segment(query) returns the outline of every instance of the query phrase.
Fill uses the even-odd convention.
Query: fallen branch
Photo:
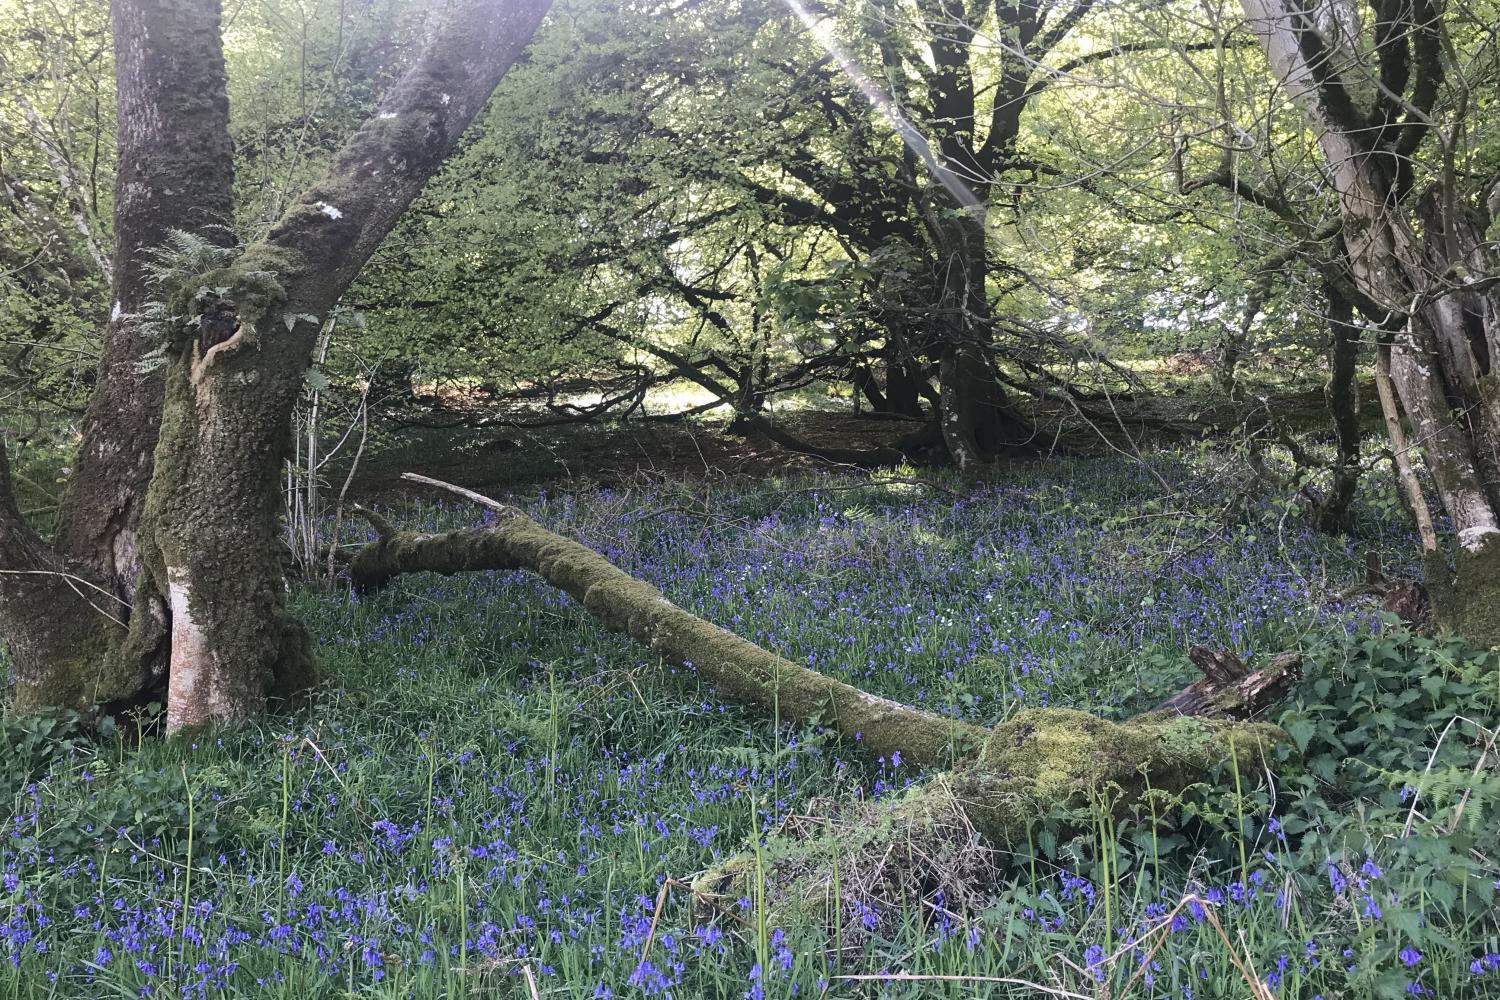
[[[1212,651],[1207,647],[1195,645],[1189,649],[1188,657],[1205,676],[1153,708],[1152,713],[1209,718],[1251,719],[1261,715],[1284,695],[1300,676],[1302,660],[1300,652],[1281,653],[1263,667],[1253,671],[1230,651]]]
[[[349,566],[350,579],[361,593],[380,589],[398,574],[425,571],[449,575],[465,571],[527,569],[569,594],[611,631],[623,634],[652,649],[672,664],[693,669],[727,701],[778,714],[783,720],[823,724],[860,743],[873,755],[899,753],[921,766],[937,766],[975,754],[987,733],[982,728],[879,697],[796,664],[681,609],[650,584],[636,580],[587,547],[548,530],[517,509],[452,484],[409,473],[402,478],[459,494],[494,513],[494,521],[486,527],[435,534],[393,532],[389,525],[360,511],[374,526],[380,539],[360,551]]]
[[[545,528],[515,508],[455,485],[409,473],[402,478],[455,493],[493,512],[493,521],[483,527],[432,534],[395,531],[382,517],[361,511],[380,537],[357,553],[348,572],[359,592],[378,590],[402,573],[526,569],[565,591],[611,631],[629,636],[673,664],[694,670],[723,699],[790,722],[825,725],[860,744],[871,756],[900,757],[923,768],[952,768],[887,803],[856,805],[853,820],[841,819],[834,803],[826,823],[781,837],[768,890],[790,904],[826,913],[843,867],[844,909],[853,903],[849,888],[863,884],[865,898],[878,898],[885,889],[939,891],[951,902],[982,891],[985,853],[974,854],[975,843],[1023,843],[1036,819],[1058,809],[1087,808],[1102,802],[1121,811],[1151,794],[1176,794],[1232,766],[1245,776],[1264,773],[1274,747],[1287,741],[1284,732],[1270,724],[1236,721],[1231,701],[1257,708],[1295,674],[1296,656],[1282,656],[1262,671],[1251,673],[1233,657],[1200,651],[1208,688],[1178,706],[1216,716],[1197,719],[1163,708],[1120,724],[1068,709],[1027,709],[991,729],[930,713],[866,692],[785,659],[679,608],[652,585],[636,580],[590,549]],[[700,876],[691,887],[700,901],[740,897],[760,862],[747,853]],[[956,876],[944,883],[940,871]]]

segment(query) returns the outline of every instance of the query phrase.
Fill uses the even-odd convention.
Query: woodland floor
[[[602,634],[568,598],[519,572],[406,578],[372,600],[303,585],[293,600],[318,637],[329,680],[310,704],[201,744],[136,743],[131,727],[88,733],[69,720],[6,722],[0,853],[0,997],[1017,997],[1500,997],[1499,782],[1492,739],[1500,693],[1496,662],[1396,628],[1365,598],[1345,598],[1369,549],[1399,572],[1415,548],[1385,476],[1367,477],[1353,537],[1316,536],[1275,496],[1245,492],[1240,461],[1211,443],[1146,446],[1140,459],[1103,448],[1008,466],[978,485],[926,468],[877,475],[814,467],[699,425],[557,434],[549,452],[532,436],[497,430],[391,435],[374,447],[358,492],[403,526],[435,529],[479,522],[477,510],[391,488],[391,476],[415,470],[501,495],[663,589],[676,602],[785,655],[900,700],[991,724],[1025,707],[1062,704],[1119,718],[1152,703],[1191,675],[1184,653],[1194,641],[1257,656],[1302,647],[1308,676],[1278,714],[1307,760],[1266,788],[1255,775],[1223,775],[1216,789],[1136,815],[1038,816],[1031,842],[991,856],[987,904],[965,909],[913,882],[872,887],[851,870],[836,910],[855,916],[850,932],[749,896],[707,921],[679,883],[770,831],[890,797],[923,776],[898,759],[873,760],[817,728],[789,729],[727,707],[618,638]],[[803,429],[843,434],[836,417],[816,416]]]

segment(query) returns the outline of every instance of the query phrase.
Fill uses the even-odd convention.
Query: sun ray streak
[[[984,203],[955,173],[940,162],[927,138],[913,125],[887,93],[876,83],[855,58],[846,52],[833,37],[829,28],[812,15],[800,0],[783,0],[804,25],[812,37],[874,108],[886,118],[902,141],[923,164],[931,175],[943,186],[959,205],[976,214],[984,211]]]

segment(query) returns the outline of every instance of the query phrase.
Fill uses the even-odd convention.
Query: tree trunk
[[[1301,658],[1291,654],[1252,674],[1231,657],[1200,655],[1211,689],[1193,705],[1213,718],[1188,718],[1178,714],[1183,696],[1139,718],[1118,724],[1068,709],[1027,709],[992,730],[902,705],[790,662],[677,607],[653,586],[634,579],[591,550],[544,528],[523,513],[477,493],[410,473],[402,478],[455,492],[487,508],[495,517],[486,527],[435,534],[397,532],[379,516],[365,512],[380,537],[355,555],[349,576],[364,593],[384,586],[401,573],[528,569],[565,591],[609,630],[629,636],[674,665],[692,669],[726,700],[790,722],[829,726],[874,756],[948,771],[912,789],[881,813],[846,830],[822,831],[810,845],[790,844],[771,852],[776,861],[767,871],[752,853],[730,859],[694,881],[699,899],[739,898],[760,871],[776,906],[791,896],[806,904],[809,891],[827,884],[828,865],[872,864],[894,878],[921,878],[915,868],[926,857],[969,849],[974,831],[994,846],[1020,845],[1036,818],[1057,809],[1086,807],[1107,792],[1121,810],[1151,791],[1178,793],[1229,765],[1248,776],[1261,774],[1285,735],[1276,726],[1231,720],[1253,715],[1293,680]]]
[[[114,597],[78,575],[27,525],[13,497],[6,445],[0,439],[0,626],[7,642],[14,707],[24,712],[52,706],[73,707],[94,704],[112,694],[112,685],[102,668],[110,642],[120,630],[112,619],[121,613]]]
[[[218,0],[113,0],[111,7],[116,68],[118,162],[114,206],[115,245],[111,318],[104,335],[104,354],[85,420],[77,467],[64,497],[58,544],[62,553],[86,566],[128,603],[140,570],[139,521],[152,466],[161,406],[161,374],[141,371],[141,359],[155,346],[138,328],[137,316],[157,293],[147,276],[144,251],[163,246],[172,230],[192,231],[224,247],[233,244],[233,157]]]
[[[65,537],[107,574],[122,575],[133,562],[141,566],[128,633],[108,661],[129,683],[85,685],[62,675],[78,658],[72,647],[43,648],[60,630],[37,620],[47,606],[32,593],[43,585],[68,609],[66,578],[49,572],[66,561],[24,531],[9,501],[0,506],[7,560],[26,572],[4,576],[0,621],[23,660],[17,676],[33,692],[17,698],[25,705],[66,704],[81,708],[132,695],[145,683],[138,666],[167,638],[167,731],[258,715],[271,694],[298,688],[310,678],[311,645],[303,627],[286,612],[279,530],[281,465],[291,434],[291,415],[321,322],[457,141],[529,41],[547,8],[547,0],[464,0],[454,6],[417,61],[336,157],[326,177],[309,189],[263,239],[231,261],[168,288],[153,290],[172,314],[163,391],[139,380],[121,331],[120,366],[107,369],[94,405],[93,439],[101,454],[72,492],[78,515]],[[223,62],[217,39],[217,7],[209,0],[195,0],[196,32],[171,49],[176,33],[141,25],[122,7],[121,43],[127,47],[121,91],[146,90],[121,101],[149,121],[121,129],[122,142],[141,142],[143,150],[121,150],[126,210],[146,213],[122,232],[117,273],[134,271],[143,247],[126,243],[149,232],[152,194],[176,197],[171,181],[187,157],[148,117],[181,101],[211,105],[190,126],[211,133],[193,139],[228,160],[227,119],[222,112]],[[159,426],[152,463],[136,443],[126,466],[111,463],[107,422],[116,406],[136,421],[129,429],[147,434]],[[162,18],[177,10],[155,0],[119,0]],[[104,638],[74,641],[96,651],[118,635],[105,630]],[[151,467],[143,504],[138,493],[143,462]],[[138,525],[135,542],[122,541],[131,523]]]
[[[1281,699],[1301,676],[1302,656],[1296,652],[1280,654],[1263,667],[1253,670],[1232,653],[1195,645],[1189,649],[1188,657],[1204,676],[1152,709],[1150,715],[1166,716],[1175,715],[1215,718],[1249,719],[1259,717]]]
[[[1469,198],[1457,191],[1458,172],[1440,169],[1433,193],[1417,194],[1410,191],[1411,159],[1424,139],[1452,142],[1433,126],[1432,110],[1444,81],[1441,14],[1424,0],[1405,8],[1407,21],[1393,26],[1388,46],[1410,49],[1381,55],[1381,68],[1359,64],[1362,53],[1326,51],[1335,42],[1317,29],[1306,9],[1287,0],[1241,0],[1279,79],[1315,130],[1337,192],[1351,269],[1358,292],[1390,317],[1405,318],[1405,329],[1389,347],[1389,366],[1399,400],[1451,522],[1452,566],[1435,548],[1426,555],[1427,582],[1439,623],[1481,645],[1500,645],[1500,409],[1500,378],[1491,366],[1500,355],[1500,301],[1492,284],[1500,270],[1490,247],[1477,236],[1488,227],[1486,191]],[[1359,109],[1343,74],[1357,72],[1356,83],[1377,79],[1392,60],[1409,66],[1410,96],[1397,95],[1384,112],[1388,122],[1404,117],[1398,129]]]
[[[992,351],[993,325],[986,290],[986,225],[984,209],[976,204],[957,211],[952,219],[936,227],[943,263],[942,288],[936,318],[940,330],[939,379],[941,430],[951,458],[961,471],[972,471],[989,464],[1008,452],[1025,448],[1034,436],[1028,425],[1009,408],[1008,399],[995,371]]]
[[[840,905],[838,885],[860,887],[860,895],[932,896],[941,891],[947,909],[989,902],[971,881],[994,878],[993,868],[982,858],[959,876],[959,884],[943,884],[951,871],[977,847],[1011,853],[1030,852],[1029,834],[1045,821],[1081,811],[1091,823],[1100,810],[1122,817],[1149,796],[1186,796],[1193,787],[1236,771],[1251,788],[1258,786],[1287,736],[1274,726],[1183,717],[1144,717],[1117,724],[1073,709],[1025,709],[987,732],[982,752],[947,771],[931,775],[886,801],[859,811],[853,824],[834,814],[812,831],[773,832],[764,844],[714,865],[692,881],[695,898],[710,910],[759,893],[778,918],[791,909],[808,918],[838,921],[859,941],[860,912],[849,913],[847,901]]]
[[[923,377],[902,333],[897,330],[892,330],[882,351],[882,361],[885,374],[884,412],[897,416],[915,419],[924,419],[919,384]]]
[[[311,644],[303,626],[286,612],[279,530],[279,480],[295,405],[322,321],[448,154],[528,42],[546,10],[547,1],[469,0],[455,9],[416,63],[339,153],[324,178],[309,189],[268,234],[221,274],[205,276],[203,286],[228,289],[220,305],[233,316],[234,335],[204,352],[192,337],[170,363],[161,438],[146,511],[160,552],[153,569],[173,611],[168,697],[168,731],[251,717],[263,712],[268,696],[302,687],[311,676]]]
[[[589,548],[548,530],[517,509],[451,484],[408,473],[402,478],[457,493],[492,511],[493,520],[485,527],[434,534],[397,532],[382,518],[366,511],[379,539],[361,549],[349,566],[350,581],[363,593],[379,590],[400,574],[416,572],[454,573],[522,568],[535,573],[574,598],[609,630],[629,636],[675,666],[690,667],[726,700],[793,722],[822,724],[861,744],[871,755],[888,757],[897,753],[915,765],[931,767],[971,760],[998,774],[1021,775],[1019,751],[1038,729],[1080,727],[1102,747],[1116,740],[1138,741],[1142,746],[1171,738],[1174,723],[1168,711],[1159,711],[1122,726],[1075,712],[1049,709],[1031,713],[1032,727],[1012,740],[997,739],[994,731],[903,705],[863,691],[773,654],[672,604],[657,588],[631,577]],[[1266,682],[1246,683],[1247,672],[1216,680],[1210,715],[1232,718],[1256,713],[1267,691],[1285,689],[1301,659],[1292,657],[1254,675]],[[1225,723],[1197,731],[1213,734],[1198,750],[1218,761],[1224,760],[1225,738],[1244,735],[1246,747],[1281,738],[1273,726],[1238,726]],[[1099,762],[1100,767],[1134,774],[1149,754]],[[1236,710],[1236,685],[1255,692],[1253,701]],[[1152,751],[1165,760],[1181,749],[1163,745]],[[1084,772],[1070,774],[1065,781],[1078,782]]]
[[[1327,533],[1345,532],[1350,528],[1350,509],[1360,478],[1359,465],[1360,433],[1357,370],[1359,330],[1354,323],[1352,303],[1333,282],[1325,282],[1325,304],[1328,315],[1330,377],[1325,389],[1325,397],[1334,432],[1336,452],[1331,469],[1331,482],[1326,493],[1317,500],[1313,512],[1314,527]]]
[[[523,568],[536,573],[574,598],[606,627],[646,646],[674,665],[691,667],[729,700],[791,721],[822,722],[881,756],[899,751],[917,764],[936,766],[976,752],[983,729],[872,695],[775,655],[672,604],[659,590],[626,574],[591,549],[549,531],[517,509],[472,492],[409,473],[402,478],[453,491],[486,507],[496,516],[488,527],[434,534],[397,533],[382,519],[365,511],[380,539],[359,551],[348,570],[355,588],[366,593],[382,588],[399,574],[418,572],[453,573]]]
[[[154,345],[139,327],[138,316],[154,295],[143,251],[163,245],[172,230],[192,231],[224,246],[233,241],[233,165],[217,0],[115,0],[111,5],[116,76],[118,162],[114,211],[115,246],[110,317],[103,336],[103,354],[83,426],[82,441],[61,503],[55,552],[45,556],[47,564],[80,577],[62,594],[55,584],[0,582],[0,599],[6,589],[52,590],[54,621],[38,631],[19,594],[10,602],[15,613],[0,620],[6,635],[32,632],[33,641],[12,643],[17,705],[63,705],[77,709],[130,697],[165,667],[160,652],[166,610],[155,593],[136,594],[142,569],[141,516],[151,475],[162,399],[161,373],[143,370],[142,360]],[[109,618],[138,619],[140,640],[131,654],[107,653],[122,633]],[[76,587],[90,593],[89,603],[79,604]],[[87,658],[75,654],[80,644],[92,652]],[[108,617],[89,605],[108,607]]]

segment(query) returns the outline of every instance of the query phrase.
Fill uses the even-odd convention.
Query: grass
[[[1375,488],[1360,500],[1360,539],[1316,537],[1272,501],[1239,502],[1233,468],[1208,451],[1155,455],[1150,465],[1097,458],[1014,467],[984,486],[831,478],[740,484],[682,482],[518,497],[533,514],[660,586],[676,601],[778,651],[892,697],[990,724],[1025,706],[1069,705],[1120,717],[1148,705],[1189,679],[1185,645],[1199,641],[1262,655],[1303,645],[1310,672],[1283,717],[1308,762],[1265,789],[1256,775],[1229,775],[1193,802],[1154,802],[1142,813],[1039,817],[1032,842],[998,858],[1003,883],[986,908],[955,912],[914,884],[907,901],[848,937],[812,918],[789,918],[756,891],[711,921],[678,882],[827,800],[892,796],[922,776],[815,729],[780,728],[727,706],[621,640],[601,634],[568,599],[522,573],[409,578],[374,600],[304,590],[293,601],[317,635],[330,680],[307,707],[195,744],[140,741],[130,726],[87,734],[70,719],[10,720],[3,786],[13,804],[0,851],[0,996],[25,997],[1037,997],[1500,997],[1493,728],[1500,681],[1493,659],[1391,629],[1368,605],[1339,603],[1368,546],[1399,568],[1414,547],[1392,501]],[[404,524],[437,528],[477,521],[471,509],[411,503],[393,513]],[[1164,501],[1158,475],[1178,489]]]

